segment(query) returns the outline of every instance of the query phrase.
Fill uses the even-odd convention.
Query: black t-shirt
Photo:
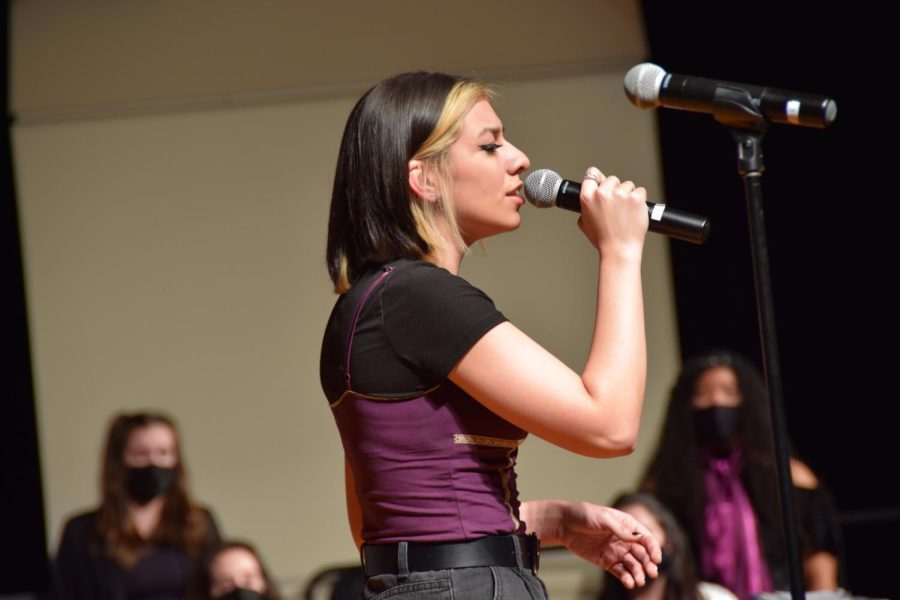
[[[506,319],[496,308],[488,296],[461,278],[431,263],[402,259],[373,270],[355,283],[336,303],[328,322],[322,344],[320,366],[321,384],[330,403],[336,401],[346,389],[344,377],[350,331],[354,316],[362,298],[369,294],[362,307],[352,339],[350,363],[352,389],[359,393],[388,398],[402,398],[416,395],[441,383],[464,355],[484,334]],[[372,284],[390,268],[390,273],[373,288]]]

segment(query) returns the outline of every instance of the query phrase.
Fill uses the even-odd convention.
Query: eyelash
[[[491,143],[480,146],[482,149],[489,153],[493,153],[502,146],[501,144]]]

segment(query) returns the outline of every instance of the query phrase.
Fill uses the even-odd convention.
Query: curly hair
[[[763,546],[775,577],[777,564],[782,564],[783,545],[779,496],[768,396],[764,380],[756,366],[741,354],[728,350],[715,350],[686,360],[671,393],[660,441],[640,481],[639,489],[655,496],[672,511],[688,536],[694,555],[699,557],[704,534],[704,509],[707,502],[702,457],[694,426],[692,401],[697,381],[708,370],[717,367],[726,367],[734,371],[743,401],[738,405],[739,433],[743,455],[741,478],[755,513]]]

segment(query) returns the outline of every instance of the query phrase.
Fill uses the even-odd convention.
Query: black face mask
[[[217,600],[266,600],[269,596],[247,589],[239,588],[233,590],[218,598]]]
[[[658,573],[657,578],[652,579],[648,577],[644,587],[629,589],[625,588],[621,581],[615,580],[616,583],[624,592],[625,597],[630,598],[635,597],[652,586],[657,584],[662,578],[666,576],[671,565],[672,556],[664,547],[661,551],[662,556],[661,561],[657,566]]]
[[[665,549],[661,549],[661,562],[657,565],[658,575],[659,577],[666,575],[670,567],[671,561],[671,556],[670,552]]]
[[[126,475],[125,486],[130,498],[139,503],[144,504],[156,497],[164,495],[170,487],[174,478],[175,469],[152,466],[138,468],[129,468]]]
[[[718,448],[731,447],[736,440],[739,422],[739,411],[737,407],[729,407],[716,406],[693,411],[694,424],[698,440],[704,447]]]

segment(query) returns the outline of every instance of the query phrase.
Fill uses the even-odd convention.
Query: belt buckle
[[[531,533],[529,536],[529,549],[532,555],[532,572],[535,577],[538,573],[540,565],[540,541],[536,533]]]

